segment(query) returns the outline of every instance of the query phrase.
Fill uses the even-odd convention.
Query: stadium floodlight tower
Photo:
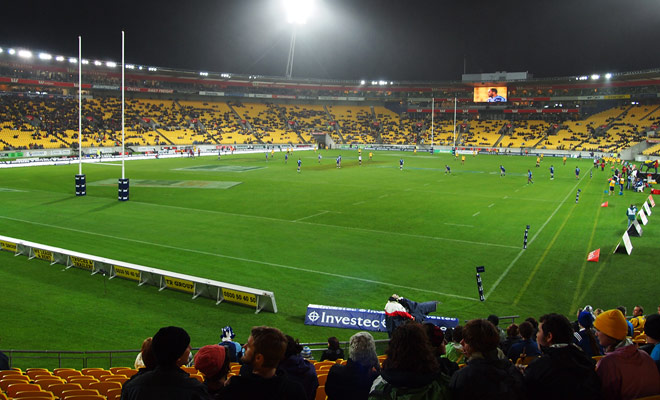
[[[287,22],[292,25],[292,32],[289,51],[285,76],[289,80],[292,76],[293,65],[295,49],[296,32],[298,26],[306,24],[308,19],[312,13],[313,9],[313,0],[284,0],[284,5],[287,17]]]

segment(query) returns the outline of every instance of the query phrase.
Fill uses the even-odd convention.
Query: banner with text
[[[387,332],[385,311],[380,311],[364,309],[348,308],[309,304],[305,318],[305,325],[332,327],[381,332]],[[430,322],[437,326],[449,328],[457,326],[459,322],[458,318],[453,318],[433,316],[428,316],[426,322]]]

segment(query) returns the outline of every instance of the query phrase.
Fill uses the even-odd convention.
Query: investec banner
[[[308,325],[363,330],[381,332],[386,332],[386,317],[384,311],[380,311],[364,309],[348,308],[319,305],[309,304],[305,318],[305,324]],[[438,326],[448,328],[457,326],[459,322],[457,318],[453,318],[432,316],[428,316],[426,322],[430,322]]]

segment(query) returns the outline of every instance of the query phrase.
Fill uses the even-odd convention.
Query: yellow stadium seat
[[[317,389],[316,393],[315,400],[324,400],[328,397],[327,396],[325,392],[325,389],[324,385],[320,385]]]
[[[0,388],[1,390],[6,392],[9,385],[23,383],[29,383],[29,377],[28,380],[22,379],[12,379],[6,378],[0,380]]]
[[[22,376],[22,374],[20,371],[10,370],[4,370],[0,371],[0,379],[4,379],[5,377],[12,376]]]
[[[81,385],[76,383],[61,383],[59,384],[53,384],[48,386],[47,390],[54,393],[57,398],[61,397],[62,393],[67,390],[69,390],[82,389]]]
[[[324,386],[326,382],[328,375],[327,373],[323,374],[320,374],[317,376],[319,384],[319,386]]]
[[[34,383],[38,384],[43,390],[47,389],[49,385],[59,383],[66,383],[65,381],[60,378],[56,377],[46,377],[48,378],[43,378],[35,379]]]
[[[12,398],[19,392],[23,392],[32,391],[36,392],[41,391],[41,387],[37,384],[23,383],[16,383],[14,384],[10,384],[5,391],[8,397]]]
[[[55,397],[53,393],[48,391],[27,391],[23,392],[19,392],[14,395],[13,399],[36,398],[38,398],[46,400],[51,399],[55,399]]]
[[[66,399],[73,396],[86,395],[98,395],[100,394],[97,390],[93,389],[74,389],[72,390],[68,390],[64,391],[60,397],[60,400],[68,400]]]
[[[89,385],[89,388],[95,389],[99,391],[100,394],[105,395],[106,395],[107,391],[114,388],[121,388],[122,386],[123,385],[117,382],[99,382],[97,383],[93,383]]]

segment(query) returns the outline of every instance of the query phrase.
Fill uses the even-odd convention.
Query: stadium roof
[[[656,26],[660,16],[660,3],[653,0],[622,2],[618,0],[597,0],[537,2],[512,0],[507,2],[480,1],[452,1],[314,0],[317,4],[307,24],[297,27],[293,78],[416,81],[444,81],[459,80],[464,70],[469,73],[504,71],[528,71],[538,78],[642,70],[660,67],[660,53],[655,50]],[[281,0],[197,0],[193,2],[162,0],[95,2],[32,0],[4,4],[3,13],[8,16],[0,27],[1,47],[9,45],[48,50],[67,56],[77,54],[77,36],[83,36],[83,55],[90,59],[120,61],[120,30],[126,30],[126,61],[132,63],[195,70],[221,71],[246,75],[283,76],[286,67],[292,28],[286,21]]]

